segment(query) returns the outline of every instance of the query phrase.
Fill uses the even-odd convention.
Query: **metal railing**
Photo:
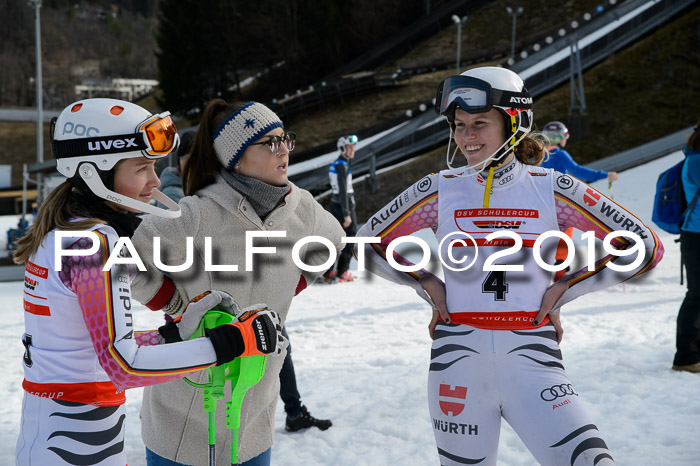
[[[694,4],[696,0],[633,0],[620,5],[617,9],[607,12],[574,32],[520,61],[514,64],[511,69],[523,77],[529,90],[533,96],[545,93],[566,81],[570,76],[569,56],[571,47],[575,41],[578,45],[582,68],[587,69],[636,41],[686,8]]]
[[[646,163],[664,156],[681,149],[685,143],[687,138],[693,131],[693,126],[639,146],[599,160],[587,164],[586,167],[597,170],[620,172]]]
[[[503,63],[506,68],[539,51],[561,37],[561,30],[564,35],[589,22],[606,12],[612,11],[620,6],[625,0],[604,7],[598,7],[580,15],[576,18],[565,21],[545,31],[541,31],[516,40],[514,47],[517,52],[513,60],[509,60]],[[398,79],[404,79],[411,76],[454,67],[454,58],[441,57],[429,60],[405,63],[401,67]],[[508,57],[510,50],[510,44],[504,44],[461,53],[460,61],[461,67]]]
[[[307,88],[288,95],[283,99],[275,99],[267,105],[282,117],[287,118],[304,110],[330,102],[340,100],[349,95],[357,95],[379,87],[395,85],[399,80],[406,79],[411,75],[402,75],[398,72],[388,73],[376,73],[377,70],[403,55],[424,41],[452,24],[451,16],[456,12],[463,14],[471,14],[494,0],[454,0],[443,4],[428,15],[419,19],[382,43],[346,64]]]
[[[669,20],[685,8],[693,4],[694,0],[633,0],[620,6],[620,10],[610,11],[578,30],[577,35],[582,38],[579,44],[583,43],[584,35],[600,35],[585,46],[580,46],[582,66],[584,70],[646,34],[653,28]],[[447,141],[448,134],[444,129],[446,125],[431,112],[415,117],[411,123],[400,127],[393,133],[378,141],[357,151],[353,167],[353,174],[359,176],[369,173],[369,166],[384,167],[401,160],[409,159]],[[569,77],[570,39],[564,38],[541,50],[540,54],[532,55],[514,65],[512,70],[528,76],[526,83],[532,95],[536,97],[554,88]],[[292,179],[298,185],[315,192],[323,191],[328,188],[327,173],[328,165],[295,175]],[[602,34],[598,33],[606,26],[616,22],[627,14],[633,14],[627,20]],[[543,67],[542,62],[562,51],[560,55],[547,66]],[[427,108],[432,108],[433,102],[426,102]],[[388,138],[392,141],[389,145],[384,140]],[[532,74],[532,69],[542,69]],[[414,129],[423,127],[419,132]],[[429,139],[422,141],[423,137]]]
[[[430,37],[453,24],[451,16],[456,13],[460,15],[469,15],[493,1],[494,0],[453,0],[443,4],[428,15],[419,19],[393,36],[362,55],[350,61],[344,66],[327,75],[324,80],[329,81],[344,75],[362,70],[375,70],[383,67],[405,54]]]

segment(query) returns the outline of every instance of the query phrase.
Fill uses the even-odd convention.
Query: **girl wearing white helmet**
[[[262,324],[268,342],[277,340],[278,315],[262,310],[252,319],[215,328],[209,337],[186,341],[195,331],[204,312],[214,307],[239,312],[231,297],[220,291],[207,291],[188,304],[182,319],[152,331],[134,332],[130,284],[137,267],[112,258],[129,256],[130,251],[119,237],[130,237],[141,220],[135,212],[148,212],[172,219],[180,214],[178,205],[155,189],[161,184],[154,172],[155,160],[177,148],[177,131],[168,113],[153,115],[133,103],[109,99],[87,99],[68,106],[51,125],[52,150],[60,173],[69,178],[46,197],[29,232],[19,242],[14,261],[26,265],[24,285],[24,368],[22,422],[16,449],[16,465],[49,465],[77,464],[124,465],[127,461],[124,448],[125,389],[175,380],[242,355],[281,352],[280,344],[263,346],[246,345],[247,335],[260,342],[252,326],[253,322]],[[162,210],[148,204],[152,197],[167,206]]]
[[[152,257],[154,236],[161,237],[160,251],[174,264],[182,264],[191,256],[192,266],[184,272],[173,272],[166,276],[151,263],[134,278],[134,295],[149,307],[155,309],[167,302],[166,311],[175,316],[182,312],[182,305],[203,287],[220,289],[229,293],[241,304],[266,303],[285,320],[293,297],[320,274],[303,270],[293,260],[293,247],[300,239],[310,236],[325,236],[339,252],[342,247],[343,230],[333,216],[314,200],[310,193],[290,183],[287,177],[290,155],[295,143],[295,134],[285,130],[279,117],[262,103],[231,104],[216,98],[204,109],[191,154],[183,172],[185,197],[181,199],[182,216],[175,221],[150,216],[143,221],[134,235],[134,244],[144,257]],[[141,413],[142,435],[147,447],[147,464],[200,464],[207,455],[208,418],[201,405],[201,392],[181,381],[145,388]],[[274,429],[274,415],[279,392],[279,376],[284,358],[268,358],[264,376],[246,396],[242,404],[239,451],[239,459],[243,465],[269,465]],[[304,264],[328,267],[329,252],[326,246],[317,242],[307,244],[295,253]],[[218,403],[216,445],[223,451],[230,450],[231,435],[226,426],[225,403]],[[247,254],[251,247],[264,247],[275,252]],[[188,239],[196,254],[189,255],[187,248]],[[248,246],[249,231],[257,235]],[[199,381],[205,382],[207,374],[203,372]]]
[[[429,330],[433,341],[428,381],[429,406],[440,462],[444,465],[496,465],[501,417],[516,431],[540,465],[614,464],[610,453],[564,369],[559,345],[563,334],[558,312],[561,306],[579,296],[618,283],[650,270],[662,258],[663,248],[654,232],[633,214],[575,178],[536,166],[544,155],[543,137],[531,133],[533,118],[531,98],[521,78],[510,70],[483,66],[443,80],[438,89],[435,111],[446,117],[457,148],[447,151],[448,170],[424,177],[369,219],[357,236],[381,237],[381,242],[365,246],[367,268],[385,279],[410,286],[434,308]],[[606,256],[590,271],[586,268],[566,276],[551,286],[551,272],[545,271],[534,258],[537,251],[543,264],[552,264],[555,240],[540,250],[536,242],[542,233],[563,230],[572,226],[601,238],[614,230],[630,230],[642,239],[641,247],[621,236],[611,243],[620,250],[638,247],[644,252],[643,260],[618,273],[605,264],[629,264],[631,257]],[[401,272],[390,266],[385,254],[391,240],[430,227],[440,242],[440,256],[443,263],[444,281],[427,271]],[[401,265],[412,265],[403,257],[394,257]]]

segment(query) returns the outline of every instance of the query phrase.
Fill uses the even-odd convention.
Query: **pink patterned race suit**
[[[102,271],[119,238],[111,226],[101,225],[93,229],[99,240],[99,249],[92,255],[63,257],[60,271],[54,271],[55,231],[48,234],[41,247],[26,264],[24,298],[25,331],[24,382],[23,421],[17,447],[17,464],[127,464],[123,453],[125,404],[124,390],[174,380],[204,369],[216,363],[216,356],[209,339],[199,339],[166,345],[157,330],[142,332],[134,332],[130,286],[135,265],[117,264]],[[92,244],[91,238],[61,238],[63,250],[88,250]],[[125,247],[119,254],[125,256]]]

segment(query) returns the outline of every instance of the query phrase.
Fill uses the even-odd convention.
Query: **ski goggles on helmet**
[[[435,111],[440,115],[445,116],[450,120],[454,120],[454,113],[457,106],[461,109],[472,114],[489,112],[493,107],[505,108],[532,109],[532,98],[524,87],[522,92],[517,92],[495,89],[486,81],[468,76],[459,75],[446,78],[439,84],[435,102]]]
[[[140,151],[143,156],[150,159],[156,159],[165,156],[175,149],[179,143],[179,138],[176,127],[169,112],[150,116],[137,126],[134,133],[99,137],[92,137],[67,140],[54,140],[54,134],[55,120],[51,125],[50,130],[52,150],[56,159],[71,157],[76,157],[133,152]]]
[[[175,148],[176,140],[179,140],[176,127],[169,112],[165,112],[151,117],[139,125],[136,131],[146,135],[147,145],[146,152],[150,155],[161,157],[168,154]]]
[[[346,144],[353,145],[357,144],[358,140],[358,137],[355,135],[348,135],[350,136],[346,136],[345,140]]]
[[[249,145],[268,145],[270,149],[274,155],[279,155],[281,148],[283,142],[289,152],[293,151],[295,145],[296,133],[289,131],[291,132],[286,132],[281,136],[271,136],[268,140],[254,143]]]

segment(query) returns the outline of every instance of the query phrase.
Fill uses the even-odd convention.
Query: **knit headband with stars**
[[[218,127],[213,136],[213,145],[219,159],[228,171],[232,171],[235,166],[245,151],[250,145],[275,128],[283,128],[283,124],[276,114],[263,104],[251,101],[232,114]]]

